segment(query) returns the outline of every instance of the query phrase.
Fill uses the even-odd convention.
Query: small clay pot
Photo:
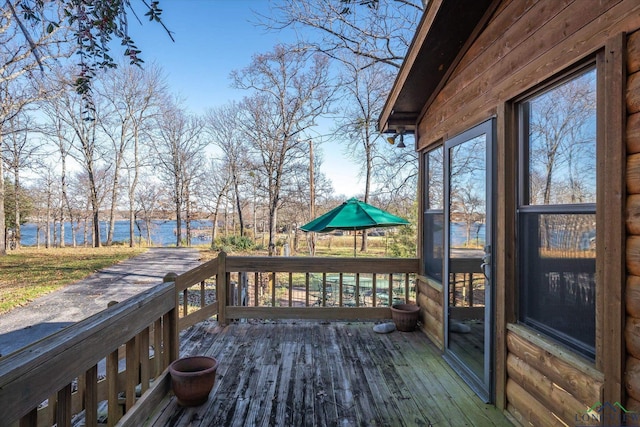
[[[169,367],[172,383],[172,389],[177,398],[179,404],[183,406],[199,406],[206,402],[214,384],[218,363],[215,358],[206,356],[192,356],[178,359],[171,363]]]
[[[420,311],[420,307],[413,304],[396,304],[391,307],[392,315],[392,319],[396,326],[397,330],[405,332],[410,332],[416,329]]]

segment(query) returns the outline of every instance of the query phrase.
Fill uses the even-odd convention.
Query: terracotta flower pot
[[[392,319],[396,326],[397,330],[405,332],[410,332],[416,329],[420,309],[419,306],[412,304],[395,304],[391,307]]]
[[[178,400],[178,403],[183,406],[197,406],[201,405],[207,401],[210,392],[214,384],[218,363],[216,359],[208,356],[193,356],[178,359],[171,363],[169,367],[172,383],[172,389]]]

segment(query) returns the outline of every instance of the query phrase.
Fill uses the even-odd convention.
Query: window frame
[[[427,217],[435,217],[440,216],[443,221],[444,217],[444,197],[440,200],[441,206],[433,208],[430,203],[431,199],[430,194],[432,187],[430,180],[430,173],[431,163],[429,160],[429,156],[440,149],[441,166],[440,164],[441,180],[441,195],[444,196],[444,145],[440,143],[423,152],[424,176],[424,189],[423,194],[424,202],[422,238],[424,275],[429,278],[443,285],[444,259],[444,223],[441,230],[442,246],[443,253],[440,259],[432,257],[433,252],[426,249],[434,249],[433,241],[427,238]],[[432,270],[428,267],[431,261],[434,265],[439,261],[440,267],[439,278],[430,274]]]
[[[516,255],[516,266],[515,273],[519,298],[515,298],[516,308],[516,320],[521,324],[532,329],[564,347],[593,361],[598,358],[599,340],[599,329],[598,306],[601,302],[600,282],[598,272],[598,262],[601,257],[600,244],[596,246],[594,279],[595,277],[595,302],[593,316],[595,320],[593,335],[594,345],[592,349],[574,337],[569,337],[563,332],[533,318],[525,318],[525,300],[535,288],[525,289],[523,265],[529,262],[522,259],[525,251],[526,239],[521,230],[523,221],[528,220],[527,215],[535,214],[540,215],[578,215],[585,214],[594,215],[596,222],[596,235],[601,236],[599,229],[604,225],[598,215],[598,207],[601,202],[601,190],[603,177],[599,167],[603,144],[601,133],[603,111],[602,92],[602,61],[594,57],[588,61],[572,68],[514,101],[514,108],[517,143],[517,158],[515,222],[517,240],[515,245]],[[596,162],[596,193],[595,202],[563,204],[531,204],[529,193],[530,175],[529,142],[528,101],[553,90],[595,69],[596,74],[595,84],[596,88],[595,138]]]

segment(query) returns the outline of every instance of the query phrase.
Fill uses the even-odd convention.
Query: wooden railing
[[[391,318],[389,306],[393,303],[415,301],[414,279],[419,265],[419,259],[267,257],[228,256],[221,252],[217,258],[183,275],[176,277],[176,288],[182,295],[180,327],[186,327],[216,313],[221,324],[236,319],[258,318],[263,319],[348,319],[346,320]],[[200,293],[200,305],[196,307],[184,303],[189,299],[190,292]],[[216,303],[204,303],[206,288],[210,293],[215,285]]]
[[[175,292],[173,283],[163,283],[139,295],[114,305],[101,312],[14,353],[0,358],[0,426],[50,426],[55,424],[60,427],[71,425],[72,417],[84,412],[84,425],[89,427],[101,424],[139,426],[171,388],[166,368],[178,355],[178,334],[175,309]]]
[[[390,318],[390,303],[415,301],[414,277],[419,265],[418,259],[375,259],[252,257],[231,257],[222,252],[217,258],[181,275],[167,274],[164,283],[126,300],[15,353],[0,358],[0,426],[71,426],[73,416],[83,416],[85,426],[110,425],[139,426],[171,388],[167,367],[179,354],[179,331],[216,315],[220,324],[239,318],[340,319],[365,319]]]

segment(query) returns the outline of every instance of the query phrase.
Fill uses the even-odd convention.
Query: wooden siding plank
[[[420,136],[433,143],[449,133],[455,133],[483,120],[489,115],[494,113],[497,105],[520,94],[605,46],[602,41],[612,34],[637,29],[637,17],[640,12],[640,4],[631,1],[609,2],[603,7],[600,3],[596,3],[590,8],[585,8],[582,1],[577,1],[564,11],[554,29],[539,28],[540,36],[532,37],[528,44],[523,44],[512,54],[500,61],[494,62],[480,75],[480,70],[461,70],[457,74],[467,73],[469,77],[479,75],[479,84],[485,88],[479,90],[473,86],[465,87],[465,91],[459,91],[460,84],[450,84],[460,95],[455,94],[447,101],[449,106],[445,107],[436,102],[429,107],[429,111],[420,124]],[[563,27],[565,23],[580,26],[572,33]],[[594,11],[601,15],[594,20],[582,22],[592,15]],[[529,22],[545,21],[542,17],[531,18]],[[549,40],[548,45],[541,45],[541,40]],[[544,53],[540,53],[540,46],[544,46]],[[467,97],[467,92],[472,92],[472,98]],[[553,33],[554,40],[547,34]],[[501,79],[495,77],[501,75],[505,77]],[[562,39],[562,43],[555,42]]]
[[[524,421],[525,425],[530,425],[538,427],[555,427],[566,424],[562,423],[546,408],[525,390],[513,380],[508,380],[506,387],[506,392],[509,404],[516,409],[514,416],[517,419]]]
[[[635,154],[640,153],[640,112],[627,116],[626,134],[627,148],[627,154]]]
[[[532,335],[523,330],[515,329],[518,331],[510,330],[507,334],[507,343],[509,352],[521,359],[564,389],[581,402],[589,407],[600,400],[601,388],[604,382],[604,376],[599,372],[588,366],[588,362],[579,360],[560,348],[552,348],[551,345],[541,346],[534,344]],[[510,329],[515,328],[510,325]]]
[[[640,72],[637,72],[629,75],[627,83],[627,89],[626,106],[628,114],[634,114],[640,112]]]
[[[626,306],[627,314],[631,317],[638,319],[640,319],[640,277],[633,275],[627,275],[626,288]],[[637,355],[638,358],[640,358],[640,351]],[[640,334],[637,336],[640,337]],[[638,345],[640,346],[640,342]]]
[[[567,422],[574,420],[576,414],[584,413],[590,407],[595,403],[584,403],[577,400],[569,392],[553,383],[548,377],[534,368],[528,363],[511,353],[508,357],[507,362],[508,375],[511,380],[515,381],[525,390],[529,393],[546,408],[551,412],[557,414],[559,418]]]
[[[630,235],[640,235],[640,194],[631,194],[633,195],[628,195],[626,203],[626,229]]]
[[[640,71],[640,31],[635,31],[629,35],[627,41],[627,72],[629,75]]]

